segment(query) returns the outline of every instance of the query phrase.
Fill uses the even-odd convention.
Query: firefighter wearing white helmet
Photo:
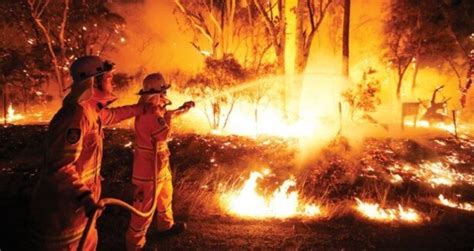
[[[160,73],[155,73],[147,76],[143,82],[143,89],[137,94],[141,95],[139,103],[150,102],[159,107],[159,112],[155,114],[146,114],[140,115],[135,118],[135,134],[136,138],[132,176],[132,182],[135,186],[133,206],[142,211],[147,211],[153,203],[153,200],[157,200],[156,209],[154,213],[156,220],[156,225],[154,226],[158,231],[160,235],[171,235],[180,233],[185,229],[186,225],[181,222],[175,222],[173,217],[172,204],[172,180],[169,162],[169,158],[170,152],[168,148],[167,141],[169,138],[171,126],[171,119],[176,116],[184,113],[194,106],[194,101],[185,102],[181,107],[175,110],[167,110],[166,106],[171,104],[166,94],[170,86],[165,81],[163,77]],[[153,214],[146,218],[140,217],[132,214],[129,226],[126,235],[126,240],[127,250],[139,250],[143,248],[146,241],[145,236],[153,218]],[[156,185],[153,178],[156,171]],[[156,198],[153,198],[155,190],[156,188]]]
[[[73,81],[70,92],[63,101],[63,105],[54,116],[49,125],[46,143],[45,165],[40,171],[40,178],[32,197],[31,206],[31,216],[34,245],[41,250],[76,250],[87,221],[87,217],[98,207],[97,203],[101,192],[101,178],[100,174],[103,144],[103,126],[113,124],[140,114],[151,112],[156,112],[156,106],[144,103],[114,108],[106,107],[117,98],[112,93],[112,75],[113,65],[97,56],[86,56],[77,59],[70,67],[70,71]],[[97,232],[94,225],[84,245],[84,250],[95,250],[97,243]]]

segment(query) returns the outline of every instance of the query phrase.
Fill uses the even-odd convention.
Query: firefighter
[[[31,205],[32,237],[37,250],[76,250],[87,220],[98,207],[97,203],[100,197],[101,189],[101,178],[100,174],[103,144],[103,126],[113,124],[140,114],[156,112],[156,106],[143,103],[115,108],[107,108],[116,98],[112,93],[112,73],[113,65],[97,56],[85,56],[78,59],[71,64],[70,71],[73,81],[70,93],[64,98],[62,107],[54,116],[49,125],[46,142],[45,166],[40,170],[40,177],[32,197]],[[97,231],[94,225],[84,245],[84,250],[95,250],[97,243]]]
[[[141,95],[138,103],[144,103],[149,102],[158,106],[158,113],[140,115],[135,118],[135,134],[136,138],[132,177],[132,182],[135,188],[133,206],[139,210],[148,212],[153,204],[153,200],[156,200],[156,209],[150,217],[144,218],[132,214],[129,226],[126,235],[126,240],[127,250],[139,250],[143,248],[146,241],[145,236],[153,218],[154,213],[156,221],[155,228],[160,236],[168,236],[181,233],[186,227],[185,222],[174,222],[172,207],[172,194],[173,190],[169,159],[170,152],[168,148],[167,141],[169,138],[172,118],[186,112],[194,106],[194,102],[190,101],[186,102],[179,108],[175,110],[167,110],[165,106],[172,104],[165,94],[170,85],[166,83],[163,77],[160,73],[155,73],[147,76],[143,82],[143,89],[137,94]],[[153,179],[155,171],[156,173],[156,180]],[[156,188],[156,198],[153,198],[155,191]]]

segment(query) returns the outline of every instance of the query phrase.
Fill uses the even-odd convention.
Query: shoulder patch
[[[78,128],[68,128],[66,134],[66,142],[70,144],[74,144],[78,142],[81,136],[81,130]]]
[[[166,122],[164,118],[162,117],[158,117],[157,120],[159,125],[164,126],[166,125]]]

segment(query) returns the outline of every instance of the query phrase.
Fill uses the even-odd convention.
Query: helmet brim
[[[171,85],[167,85],[158,90],[153,89],[147,90],[142,89],[136,94],[139,95],[145,95],[160,94],[162,93],[171,87]]]

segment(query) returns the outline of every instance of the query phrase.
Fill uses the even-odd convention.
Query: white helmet
[[[112,71],[114,64],[107,61],[98,56],[84,56],[75,60],[72,64],[70,68],[70,73],[72,77],[74,82],[81,82],[90,78],[98,76],[108,72]]]
[[[167,84],[163,77],[161,73],[154,73],[149,75],[144,79],[143,84],[143,88],[139,91],[138,95],[155,94],[166,94],[166,90],[170,88],[171,85]]]
[[[112,93],[112,87],[108,88],[110,85],[104,86],[103,78],[105,74],[112,71],[114,64],[107,61],[97,56],[84,56],[75,60],[70,67],[70,73],[73,79],[73,83],[71,87],[71,91],[69,100],[73,102],[80,102],[93,99],[104,106],[114,101],[116,98]],[[94,84],[88,80],[95,77]]]

